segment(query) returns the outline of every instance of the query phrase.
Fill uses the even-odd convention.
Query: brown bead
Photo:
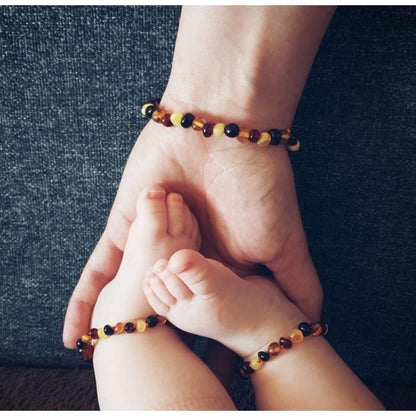
[[[291,332],[290,337],[291,341],[296,344],[302,342],[304,338],[304,336],[301,330],[299,329],[295,329]]]
[[[98,333],[98,329],[96,328],[91,328],[89,332],[87,333],[93,338],[91,339],[95,339],[95,340],[99,338]]]
[[[91,345],[87,345],[85,349],[80,350],[79,352],[82,357],[83,358],[88,361],[92,360],[94,352],[94,347]]]
[[[162,110],[158,109],[154,111],[152,115],[152,119],[156,122],[161,123],[163,118],[165,114]]]
[[[285,129],[281,131],[282,135],[281,133],[281,139],[284,140],[289,140],[291,136],[292,131],[290,130],[292,129]]]
[[[237,139],[242,143],[246,143],[249,139],[249,131],[245,129],[241,129],[238,134]]]
[[[260,137],[260,132],[258,130],[254,129],[253,129],[249,131],[249,141],[256,144]]]
[[[268,347],[268,353],[273,356],[278,355],[281,349],[281,346],[276,342],[272,342]]]
[[[203,126],[203,130],[202,131],[204,136],[208,138],[212,136],[213,135],[213,131],[215,124],[210,122],[208,123],[207,123]]]
[[[162,120],[162,124],[166,127],[171,127],[173,125],[171,119],[170,120],[171,114],[166,113],[163,117]]]
[[[312,323],[311,326],[312,332],[310,333],[314,336],[318,336],[321,335],[322,331],[322,327],[320,323],[318,322],[316,323]]]

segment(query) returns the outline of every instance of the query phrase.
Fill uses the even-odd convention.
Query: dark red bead
[[[270,354],[264,351],[259,351],[261,352],[257,352],[259,353],[257,354],[260,359],[265,362],[269,360],[270,356]]]
[[[279,145],[281,141],[281,134],[280,130],[274,129],[272,129],[267,132],[270,134],[271,138],[270,145]]]
[[[312,331],[312,328],[310,324],[306,322],[301,322],[298,326],[298,328],[302,333],[305,337],[310,335]]]
[[[109,336],[110,336],[114,334],[114,330],[113,330],[112,326],[109,325],[105,325],[103,329],[105,334]]]
[[[147,323],[149,328],[153,328],[154,327],[158,324],[158,320],[157,315],[152,315],[146,318],[146,323]]]
[[[237,137],[240,130],[238,125],[234,123],[229,123],[231,124],[227,124],[224,129],[224,134],[228,137],[232,138]]]
[[[284,337],[281,337],[279,340],[279,344],[285,349],[290,349],[292,346],[292,341]]]
[[[181,121],[181,125],[183,128],[187,128],[191,127],[192,123],[194,119],[195,118],[193,114],[189,113],[187,113],[182,117]]]
[[[80,349],[85,349],[88,344],[87,344],[83,341],[80,339],[79,338],[76,342],[76,346]]]
[[[205,124],[204,123],[203,129],[202,131],[204,136],[208,138],[212,136],[213,132],[213,129],[215,125],[215,124],[210,122]]]
[[[88,333],[92,338],[93,339],[99,339],[98,332],[97,328],[91,328],[89,332]]]
[[[169,127],[173,125],[170,119],[171,114],[165,114],[162,119],[162,123],[165,127]]]
[[[135,324],[131,322],[127,322],[125,325],[124,330],[125,328],[125,332],[129,333],[133,333],[134,332],[136,328]]]
[[[256,144],[260,137],[260,132],[258,130],[254,129],[251,129],[249,133],[249,141]]]
[[[88,361],[92,360],[94,352],[94,347],[91,345],[86,345],[88,346],[84,349],[79,349],[78,351],[81,356],[87,361]]]

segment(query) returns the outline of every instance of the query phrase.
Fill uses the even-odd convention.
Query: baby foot
[[[306,318],[283,294],[275,283],[263,277],[255,276],[242,279],[229,269],[215,260],[207,259],[198,252],[191,250],[181,250],[173,255],[169,261],[162,259],[156,262],[152,270],[147,273],[143,286],[148,302],[158,314],[162,315],[178,327],[189,332],[217,340],[243,357],[250,356],[268,343],[286,335],[289,330]]]
[[[158,185],[154,185],[140,192],[136,205],[137,215],[131,226],[121,265],[116,276],[101,292],[94,309],[92,326],[144,317],[154,312],[147,302],[143,293],[142,284],[147,270],[161,257],[169,257],[178,250],[183,248],[198,249],[200,244],[200,236],[197,221],[180,195],[176,193],[167,194],[164,188]]]

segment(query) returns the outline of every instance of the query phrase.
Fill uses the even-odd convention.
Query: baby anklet
[[[252,374],[263,366],[264,362],[268,361],[271,357],[276,356],[284,350],[292,349],[293,344],[297,344],[303,342],[304,338],[311,335],[314,336],[326,335],[328,332],[328,324],[320,322],[312,323],[301,322],[296,329],[292,330],[291,334],[287,337],[282,337],[277,341],[269,344],[265,352],[264,350],[260,351],[248,361],[244,362],[240,369],[240,376],[245,379],[249,379]]]
[[[105,339],[113,335],[119,335],[125,333],[143,333],[148,328],[153,328],[159,324],[164,325],[167,321],[166,319],[158,315],[149,315],[146,319],[142,319],[126,322],[128,323],[119,322],[114,326],[106,325],[102,328],[92,328],[84,335],[75,342],[81,357],[88,361],[92,361],[95,346],[99,340]]]
[[[181,126],[185,128],[193,127],[191,128],[196,131],[201,131],[204,137],[208,138],[213,135],[218,137],[224,135],[230,138],[237,138],[241,143],[251,142],[263,147],[270,145],[286,144],[288,150],[293,151],[299,150],[300,144],[299,140],[294,137],[291,129],[272,129],[261,132],[256,129],[242,129],[235,123],[227,123],[229,124],[209,122],[202,118],[196,117],[191,113],[185,113],[177,111],[172,113],[166,111],[159,108],[159,100],[144,103],[140,112],[148,118],[167,127],[176,126]]]

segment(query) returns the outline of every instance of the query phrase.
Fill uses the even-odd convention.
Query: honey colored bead
[[[288,150],[293,151],[291,152],[295,152],[298,151],[300,147],[300,143],[298,139],[295,145],[290,145],[288,144],[287,146]]]
[[[271,141],[271,137],[269,133],[267,132],[262,132],[261,134],[260,132],[260,136],[257,142],[258,145],[262,147],[268,146]]]
[[[85,343],[90,343],[92,341],[92,337],[89,335],[83,335],[81,338],[81,340]]]
[[[237,138],[241,143],[245,143],[248,142],[249,138],[249,131],[245,129],[241,129],[243,130],[240,130],[238,135]]]
[[[291,342],[297,344],[302,342],[304,337],[302,331],[299,329],[295,329],[291,332],[290,336]]]
[[[104,329],[105,328],[99,328],[97,332],[98,334],[99,339],[104,339],[108,338],[108,335],[105,334]]]
[[[256,357],[251,358],[250,363],[250,368],[254,369],[252,370],[257,370],[261,368],[263,366],[263,362],[260,358],[256,356]]]
[[[175,126],[179,126],[181,125],[181,121],[183,117],[184,114],[181,112],[175,112],[171,114],[170,119],[173,125]]]
[[[289,140],[291,136],[292,131],[290,130],[292,129],[284,129],[283,131],[282,129],[281,139],[284,140]]]
[[[281,346],[276,342],[274,342],[270,344],[268,348],[268,353],[273,356],[278,355],[281,349]]]
[[[223,123],[216,123],[213,129],[213,134],[218,137],[224,134],[224,130],[225,126]]]
[[[145,321],[143,320],[138,320],[136,323],[136,331],[140,333],[142,333],[147,329],[147,325]]]
[[[322,327],[320,323],[319,322],[317,323],[312,323],[311,325],[312,333],[310,333],[314,336],[318,336],[322,334]]]
[[[207,121],[202,118],[195,118],[192,123],[192,129],[198,131],[202,130],[206,122]]]
[[[162,119],[162,123],[165,127],[169,127],[172,126],[171,118],[171,114],[166,113],[163,117]]]
[[[153,106],[155,104],[151,103],[147,103],[143,105],[141,109],[141,112],[143,116],[146,116],[146,110],[149,106]]]
[[[152,115],[152,120],[154,120],[156,122],[161,123],[163,118],[165,114],[165,112],[159,109],[158,109],[154,111]]]
[[[114,333],[117,335],[121,334],[125,332],[124,328],[124,324],[122,322],[118,322],[115,326],[114,329]]]

